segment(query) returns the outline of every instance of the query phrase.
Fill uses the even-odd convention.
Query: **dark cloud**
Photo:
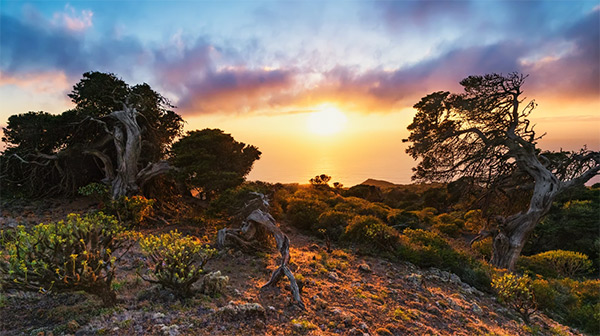
[[[130,72],[132,64],[139,64],[139,58],[144,52],[142,45],[136,38],[132,37],[115,38],[110,36],[93,43],[86,43],[84,35],[80,33],[41,19],[35,22],[25,22],[9,16],[1,15],[0,20],[0,47],[2,51],[0,59],[0,71],[9,75],[16,76],[39,72],[62,71],[71,79],[77,79],[82,73],[92,70],[115,72],[122,74]]]
[[[2,52],[0,63],[3,72],[14,73],[21,73],[43,71],[51,69],[60,69],[71,75],[79,74],[89,69],[89,54],[84,50],[82,41],[80,37],[69,33],[64,29],[50,27],[48,23],[44,26],[27,24],[9,16],[0,15],[0,48]]]

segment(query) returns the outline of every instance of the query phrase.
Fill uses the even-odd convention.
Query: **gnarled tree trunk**
[[[230,243],[246,250],[259,249],[263,249],[266,242],[257,238],[260,232],[265,230],[272,234],[282,258],[280,265],[272,274],[271,278],[261,289],[276,286],[284,274],[289,280],[293,297],[300,308],[305,309],[304,304],[301,299],[299,287],[292,272],[289,267],[290,257],[289,248],[290,244],[289,239],[279,228],[274,219],[268,212],[269,202],[264,194],[252,193],[256,198],[247,203],[241,212],[244,215],[250,212],[245,219],[241,229],[232,229],[224,228],[218,232],[217,243],[219,247],[223,247]]]

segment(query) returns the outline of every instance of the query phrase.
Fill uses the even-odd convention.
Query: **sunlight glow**
[[[332,135],[338,133],[343,130],[347,122],[347,118],[346,115],[334,107],[326,106],[312,113],[308,117],[307,124],[308,130],[312,133],[320,135]]]

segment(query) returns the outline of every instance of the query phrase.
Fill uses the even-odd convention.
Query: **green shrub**
[[[355,216],[346,228],[344,237],[351,241],[367,244],[372,244],[377,249],[383,251],[395,249],[399,241],[399,234],[396,230],[382,222],[380,219],[374,216]]]
[[[419,217],[414,213],[402,210],[395,210],[397,209],[391,211],[387,218],[387,223],[391,226],[395,228],[400,231],[404,230],[405,228],[418,229],[423,228],[419,220]]]
[[[171,231],[171,232],[159,235],[141,235],[140,240],[140,245],[143,251],[148,256],[148,270],[149,278],[142,275],[143,279],[149,282],[159,284],[165,288],[170,289],[181,297],[189,297],[192,293],[192,286],[200,277],[203,272],[203,267],[208,260],[214,255],[215,250],[209,248],[193,237],[187,236],[183,237],[178,231]]]
[[[315,199],[293,199],[288,203],[286,216],[292,226],[300,229],[307,230],[317,223],[319,217],[328,207],[325,203]]]
[[[465,282],[481,290],[490,291],[490,280],[489,276],[490,272],[485,264],[473,258],[465,253],[457,251],[440,235],[434,232],[418,229],[405,229],[400,237],[401,241],[397,252],[400,258],[411,262],[422,267],[434,267],[455,273]]]
[[[573,327],[579,328],[586,332],[593,334],[599,333],[600,329],[600,280],[577,281],[570,279],[537,279],[533,281],[532,286],[539,309],[544,311],[548,315],[558,321]]]
[[[489,261],[491,259],[493,248],[493,238],[491,237],[487,237],[487,238],[474,242],[471,246],[472,250],[474,250],[477,255]]]
[[[325,212],[320,215],[317,222],[313,225],[313,229],[317,231],[320,230],[325,230],[325,234],[333,240],[339,240],[345,231],[346,227],[353,217],[350,213],[331,210]]]
[[[592,261],[584,254],[578,252],[559,250],[553,250],[530,256],[524,256],[520,258],[518,263],[523,269],[528,270],[547,277],[571,277],[589,272],[592,266]]]
[[[114,217],[99,213],[82,216],[70,213],[66,220],[48,224],[39,224],[28,231],[22,226],[17,227],[15,240],[5,243],[5,251],[0,257],[0,280],[5,288],[13,287],[21,290],[62,292],[80,290],[99,296],[105,305],[110,306],[116,304],[116,295],[110,286],[114,278],[116,258],[112,253],[126,242],[119,238],[122,228]]]
[[[359,215],[369,216],[374,216],[384,221],[386,220],[390,212],[390,208],[386,205],[379,203],[372,203],[363,199],[355,197],[347,197],[335,205],[334,209],[340,211],[353,213]]]
[[[148,199],[143,196],[123,196],[106,204],[106,210],[107,212],[117,217],[121,223],[128,227],[134,227],[142,224],[143,220],[151,214],[152,207],[155,202],[153,199]]]
[[[78,193],[84,196],[89,196],[95,199],[100,202],[104,202],[110,199],[110,189],[107,185],[99,183],[94,182],[82,187],[78,188]]]
[[[529,323],[529,319],[531,315],[536,309],[536,303],[531,279],[526,275],[520,277],[510,273],[505,274],[494,278],[491,285],[496,292],[500,302],[512,308],[518,312],[526,323]]]

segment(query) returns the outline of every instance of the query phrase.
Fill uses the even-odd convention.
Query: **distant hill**
[[[446,186],[444,183],[432,182],[434,183],[423,183],[401,184],[395,184],[387,181],[374,179],[370,178],[358,185],[367,185],[379,187],[381,189],[390,189],[394,188],[406,191],[416,192],[414,193],[420,194],[432,188],[438,188]]]
[[[381,188],[391,188],[400,186],[402,185],[395,184],[387,181],[374,179],[373,179],[370,178],[363,182],[359,184],[364,185],[368,185],[375,186]]]

